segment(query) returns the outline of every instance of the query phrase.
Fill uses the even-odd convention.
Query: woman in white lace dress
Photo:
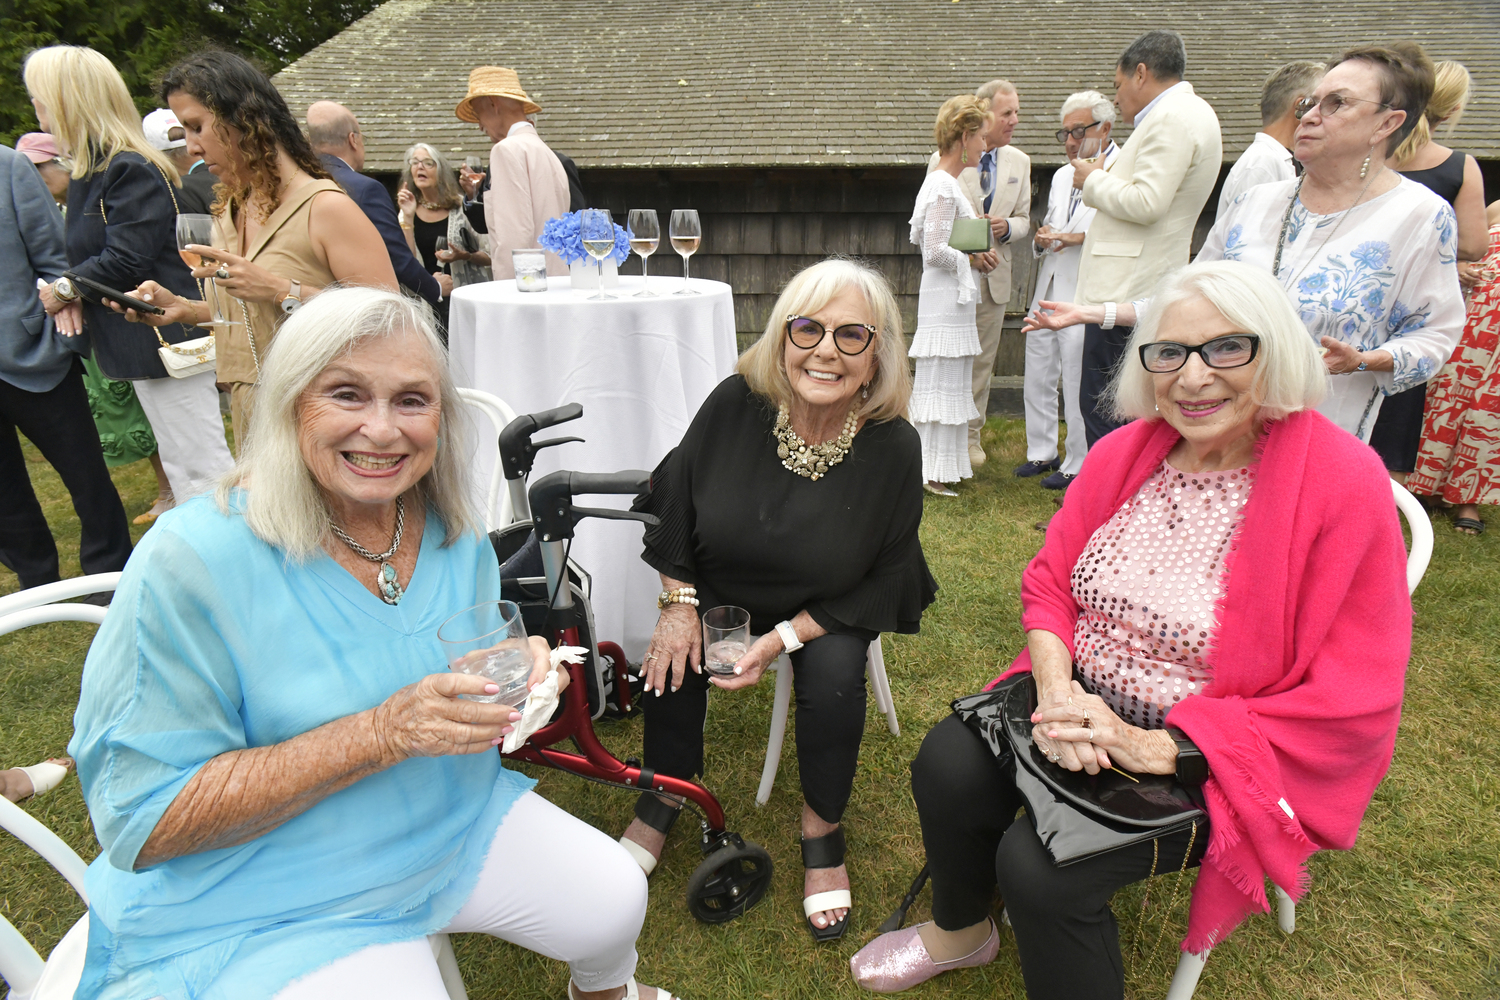
[[[977,286],[972,270],[988,273],[999,262],[994,251],[970,255],[947,246],[955,218],[976,218],[976,213],[956,178],[965,167],[978,164],[982,149],[981,133],[989,115],[986,101],[967,94],[949,99],[941,108],[933,130],[940,157],[919,191],[910,224],[910,242],[921,247],[924,266],[919,297],[917,327],[910,354],[915,360],[915,381],[909,414],[922,442],[925,489],[938,495],[957,496],[947,485],[972,476],[967,446],[969,421],[977,415],[972,396],[972,364],[980,349],[975,318]]]

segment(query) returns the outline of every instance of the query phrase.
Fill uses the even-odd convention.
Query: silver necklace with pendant
[[[396,501],[396,523],[393,541],[389,549],[381,554],[376,554],[367,549],[352,538],[330,518],[328,523],[335,535],[357,554],[366,559],[379,564],[376,580],[382,602],[396,606],[405,594],[399,583],[395,568],[389,561],[400,548],[404,527],[404,502],[399,496]]]

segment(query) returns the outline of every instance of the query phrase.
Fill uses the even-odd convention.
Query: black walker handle
[[[541,542],[552,542],[572,538],[577,521],[584,517],[615,520],[635,520],[654,526],[660,522],[653,514],[625,510],[579,507],[572,503],[573,496],[584,494],[637,495],[649,488],[650,473],[642,470],[627,470],[613,473],[589,473],[558,471],[545,476],[533,483],[528,493],[535,529]]]
[[[584,414],[581,404],[571,403],[554,409],[518,416],[500,432],[499,447],[504,475],[507,480],[524,479],[530,474],[537,450],[565,443],[583,441],[578,437],[566,437],[537,442],[531,441],[531,435],[543,429],[580,418]]]

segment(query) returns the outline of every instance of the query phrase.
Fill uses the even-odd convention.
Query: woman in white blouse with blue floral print
[[[1305,169],[1300,179],[1257,186],[1242,194],[1216,222],[1196,260],[1238,260],[1269,270],[1279,279],[1312,337],[1326,350],[1325,362],[1334,380],[1320,412],[1345,429],[1367,441],[1384,397],[1422,383],[1435,375],[1447,361],[1463,329],[1465,310],[1456,267],[1456,222],[1451,207],[1431,191],[1386,167],[1385,158],[1414,127],[1433,87],[1432,64],[1415,44],[1403,43],[1395,46],[1354,48],[1337,60],[1302,106],[1293,154]],[[1105,308],[1041,303],[1028,324],[1053,328],[1077,322],[1101,322]],[[1117,323],[1132,323],[1143,302],[1119,306]]]

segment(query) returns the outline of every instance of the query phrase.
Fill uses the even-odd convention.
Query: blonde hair
[[[415,333],[427,350],[439,382],[439,447],[432,467],[416,486],[417,497],[445,528],[445,546],[478,529],[470,480],[469,423],[450,373],[445,350],[436,333],[432,311],[423,301],[376,289],[334,287],[319,293],[284,323],[262,361],[261,374],[248,431],[235,467],[218,481],[215,497],[220,510],[240,509],[251,532],[300,563],[316,555],[330,536],[328,507],[304,460],[299,443],[299,402],[304,392],[331,363],[370,339]],[[235,489],[245,489],[244,498],[233,498]]]
[[[881,273],[862,263],[844,258],[831,258],[807,267],[789,281],[778,298],[762,335],[740,358],[735,370],[745,377],[752,391],[778,406],[792,404],[793,391],[785,366],[786,317],[816,312],[845,289],[857,289],[874,314],[875,340],[868,349],[874,362],[868,396],[860,406],[859,417],[872,422],[882,422],[904,416],[912,391],[912,380],[899,307],[889,283]]]
[[[1157,418],[1154,376],[1139,360],[1140,346],[1158,341],[1162,318],[1171,306],[1194,298],[1210,302],[1236,329],[1259,336],[1255,376],[1251,388],[1251,398],[1272,420],[1318,405],[1327,393],[1328,373],[1312,339],[1279,282],[1266,271],[1242,262],[1217,261],[1191,264],[1169,274],[1156,286],[1144,315],[1139,318],[1105,396],[1106,409],[1121,421]]]
[[[1434,139],[1434,130],[1437,125],[1444,125],[1448,134],[1456,127],[1471,96],[1472,78],[1466,67],[1456,61],[1446,60],[1435,63],[1435,80],[1433,92],[1414,129],[1390,156],[1392,164],[1402,164],[1410,159]]]
[[[989,116],[989,100],[972,95],[960,95],[951,98],[942,105],[934,125],[934,138],[940,152],[945,153],[965,135],[982,129]]]
[[[69,45],[56,45],[32,51],[24,61],[24,83],[30,95],[46,108],[51,121],[51,132],[62,153],[72,158],[71,178],[80,180],[107,166],[115,155],[126,151],[137,153],[159,168],[172,184],[180,186],[178,171],[170,159],[146,142],[140,117],[120,73],[104,55],[88,47]]]

